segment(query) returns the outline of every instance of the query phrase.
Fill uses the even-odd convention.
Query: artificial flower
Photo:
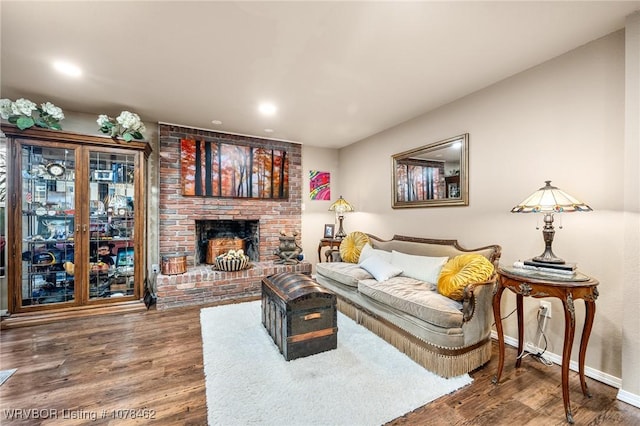
[[[146,129],[140,118],[137,114],[127,111],[122,111],[116,119],[103,114],[98,117],[97,122],[100,131],[114,138],[121,137],[126,141],[130,141],[134,139],[144,139],[143,133]]]
[[[65,118],[62,109],[49,102],[43,103],[39,106],[35,103],[27,99],[21,98],[13,102],[9,99],[0,99],[0,118],[8,120],[11,124],[16,124],[19,129],[23,130],[35,126],[52,129],[61,130],[59,121]],[[33,116],[36,111],[37,115]]]

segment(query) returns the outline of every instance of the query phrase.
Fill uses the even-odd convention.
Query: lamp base
[[[545,244],[545,249],[543,253],[539,256],[533,258],[534,261],[539,262],[553,264],[564,264],[565,262],[563,259],[559,258],[553,253],[552,248],[552,244],[554,237],[555,231],[553,225],[554,217],[552,213],[545,213],[544,217],[544,221],[545,225],[543,229],[543,237]]]
[[[340,239],[340,240],[346,237],[347,234],[345,232],[343,228],[343,220],[344,218],[341,214],[339,217],[338,215],[339,224],[339,228],[334,238],[336,239]]]
[[[562,259],[554,256],[552,252],[550,255],[545,251],[542,255],[538,256],[532,258],[533,261],[542,263],[555,264],[566,264],[565,260]]]

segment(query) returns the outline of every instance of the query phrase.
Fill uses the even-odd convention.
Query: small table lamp
[[[347,201],[341,196],[330,206],[329,211],[334,211],[339,221],[339,227],[338,231],[335,236],[336,239],[340,239],[345,238],[346,234],[343,228],[343,221],[345,212],[353,212],[354,210],[351,204]]]
[[[511,210],[512,213],[544,213],[544,220],[543,237],[545,244],[545,250],[541,255],[533,258],[534,261],[555,264],[565,264],[564,260],[555,256],[552,250],[552,244],[555,232],[553,227],[554,213],[561,213],[579,211],[587,212],[592,210],[589,206],[550,184],[551,181],[545,181],[545,186],[539,189]]]

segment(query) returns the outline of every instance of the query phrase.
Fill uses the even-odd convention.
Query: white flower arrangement
[[[39,106],[28,99],[20,98],[14,102],[9,99],[0,99],[0,117],[7,120],[22,130],[35,126],[58,130],[62,130],[59,121],[65,118],[62,109],[49,102],[43,103]],[[34,118],[34,112],[39,113]]]
[[[140,118],[137,114],[127,111],[122,111],[119,116],[115,119],[106,115],[99,115],[97,122],[100,131],[114,138],[121,137],[126,141],[131,141],[134,139],[144,139],[143,133],[146,129]]]

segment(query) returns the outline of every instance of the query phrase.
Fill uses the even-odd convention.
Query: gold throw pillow
[[[364,232],[356,231],[348,234],[342,241],[339,248],[340,256],[344,262],[357,263],[359,259],[361,251],[365,244],[369,243],[370,239]]]
[[[439,293],[452,299],[460,301],[464,296],[464,289],[468,284],[476,282],[483,282],[490,278],[494,271],[494,265],[485,257],[478,254],[463,254],[455,257],[448,261],[443,267],[439,275],[437,288]]]

